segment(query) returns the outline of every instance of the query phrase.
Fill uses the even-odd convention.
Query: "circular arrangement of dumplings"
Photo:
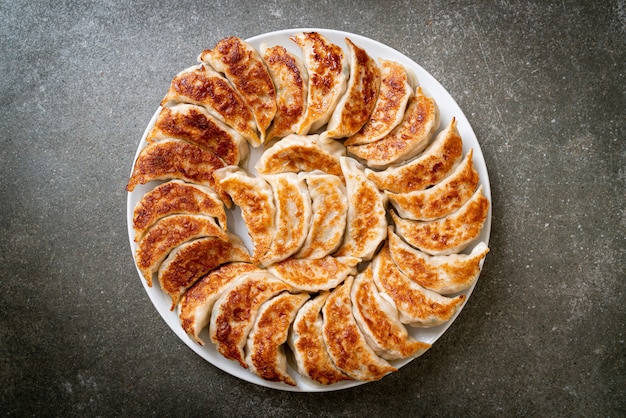
[[[199,344],[215,344],[219,353],[266,380],[297,385],[287,366],[288,358],[300,375],[323,386],[349,380],[375,381],[396,370],[394,360],[419,356],[431,346],[410,336],[407,327],[432,327],[448,322],[465,301],[462,293],[478,279],[481,263],[489,250],[485,243],[474,244],[487,217],[489,205],[472,160],[472,149],[463,156],[461,139],[453,117],[448,126],[440,127],[438,105],[417,86],[413,76],[400,63],[370,57],[367,52],[346,38],[346,50],[314,31],[289,37],[301,50],[301,57],[280,46],[264,46],[258,51],[237,36],[224,39],[199,55],[199,64],[180,72],[173,79],[154,124],[138,154],[127,188],[130,193],[138,184],[156,184],[141,199],[134,210],[135,262],[150,287],[155,278],[162,290],[170,296],[184,331]],[[229,230],[228,212],[239,209],[251,246]],[[251,146],[263,151],[251,170],[243,168]],[[209,341],[204,341],[201,334],[206,328]]]

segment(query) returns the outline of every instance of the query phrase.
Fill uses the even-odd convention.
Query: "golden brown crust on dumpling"
[[[306,113],[308,86],[308,74],[304,65],[300,58],[290,53],[283,46],[274,46],[264,50],[263,57],[272,76],[277,92],[276,102],[277,110],[266,139],[281,138],[289,134],[294,133]]]
[[[330,294],[323,308],[323,336],[330,355],[335,365],[345,373],[355,379],[367,381],[379,380],[387,374],[398,370],[386,361],[376,355],[372,348],[368,345],[355,320],[352,311],[352,303],[350,297],[350,293],[354,278],[350,276]]]
[[[341,163],[346,181],[346,186],[349,205],[347,219],[346,231],[342,245],[334,255],[356,257],[362,260],[370,260],[380,243],[385,239],[387,231],[386,209],[385,208],[387,199],[385,195],[379,191],[374,183],[367,179],[360,165],[354,159],[347,157],[341,157]]]
[[[408,277],[423,287],[441,294],[452,294],[467,289],[476,281],[480,273],[480,264],[490,250],[482,241],[477,245],[469,255],[461,254],[455,254],[443,256],[430,256],[408,245],[397,235],[393,232],[393,228],[390,227],[388,235],[390,254],[398,268]]]
[[[359,131],[364,124],[368,121],[376,103],[380,85],[380,71],[375,61],[368,55],[366,51],[353,43],[349,38],[345,39],[350,55],[350,77],[347,90],[339,101],[328,123],[327,129],[324,135],[334,138],[348,137]]]
[[[247,156],[247,142],[236,132],[212,116],[201,106],[185,104],[179,104],[171,107],[166,107],[161,110],[153,128],[146,138],[147,142],[151,143],[166,139],[180,139],[202,147],[212,152],[227,165],[236,165]]]
[[[264,177],[272,188],[276,210],[275,223],[275,230],[270,249],[259,261],[264,265],[268,265],[285,259],[297,252],[305,241],[309,228],[311,216],[311,201],[305,181],[295,173],[281,173],[280,174],[268,175]]]
[[[185,70],[174,77],[167,94],[160,104],[164,107],[170,102],[195,104],[204,106],[208,111],[213,113],[224,122],[243,136],[254,146],[259,146],[261,142],[256,130],[257,128],[253,114],[243,99],[230,83],[216,72],[203,63]]]
[[[341,245],[346,225],[348,206],[345,187],[341,179],[337,176],[319,172],[303,175],[306,181],[311,201],[312,216],[308,234],[302,247],[294,257],[318,259],[332,253]]]
[[[251,371],[265,380],[277,382],[283,382],[292,386],[296,386],[296,381],[286,371],[286,360],[283,345],[287,340],[289,330],[298,310],[309,298],[309,294],[304,293],[294,294],[283,292],[262,305],[253,328],[248,337],[246,348],[246,362],[250,367]]]
[[[329,291],[323,291],[315,299],[309,300],[299,311],[294,321],[289,340],[289,344],[293,352],[297,367],[300,374],[322,385],[328,385],[352,379],[341,371],[333,362],[328,352],[323,338],[321,310],[329,295]]]
[[[244,358],[244,348],[248,334],[253,325],[261,305],[272,297],[283,291],[291,290],[289,286],[266,272],[250,272],[242,275],[223,293],[214,306],[210,323],[210,331],[211,339],[221,354],[228,359],[238,361],[243,368],[248,368]]]
[[[200,54],[199,61],[207,62],[216,70],[224,74],[233,84],[251,110],[261,133],[261,142],[264,141],[265,134],[276,112],[276,94],[272,79],[259,53],[246,42],[234,36],[220,40],[212,50],[205,50]]]
[[[228,240],[227,235],[215,222],[213,218],[201,215],[172,215],[159,220],[138,243],[135,259],[138,267],[146,280],[148,285],[152,286],[152,275],[158,268],[167,255],[176,247],[192,239],[207,236],[213,236]]]
[[[436,185],[428,189],[399,194],[387,193],[390,201],[400,216],[407,219],[422,220],[432,220],[446,216],[459,209],[474,193],[479,182],[479,176],[472,162],[473,150],[470,150],[463,162],[446,178]]]
[[[445,255],[462,251],[465,247],[479,235],[487,218],[489,207],[489,201],[482,192],[482,186],[480,186],[469,200],[457,211],[443,218],[426,222],[403,219],[393,211],[389,211],[396,225],[396,232],[414,247],[432,255]]]
[[[258,268],[252,264],[237,262],[225,264],[201,278],[185,292],[181,299],[179,316],[181,325],[185,332],[200,345],[204,345],[204,341],[199,336],[200,332],[208,325],[210,319],[211,311],[216,300],[228,286],[231,283],[241,275],[245,273],[257,270]]]
[[[270,248],[275,230],[275,208],[271,186],[264,179],[251,177],[240,168],[229,166],[215,172],[215,179],[219,188],[228,194],[242,211],[242,217],[254,246],[253,255],[253,261],[258,263]]]
[[[316,32],[308,32],[295,35],[290,37],[302,50],[309,77],[309,81],[306,116],[302,121],[297,131],[298,134],[304,135],[310,132],[314,132],[326,124],[341,95],[345,90],[349,71],[345,55],[341,47],[330,42],[322,35]]]
[[[329,138],[322,138],[318,135],[311,135],[305,136],[293,134],[282,139],[264,152],[255,166],[258,173],[263,174],[270,174],[288,172],[298,173],[319,170],[343,178],[340,162],[340,157],[345,155],[345,150],[339,142]]]
[[[268,167],[268,172],[294,172],[309,171],[313,169],[319,169],[323,168],[330,174],[341,176],[341,170],[337,160],[331,156],[313,147],[303,145],[290,148],[291,153],[289,159],[274,160],[277,164],[273,164]]]
[[[297,259],[291,258],[274,264],[268,267],[268,270],[277,277],[299,290],[312,291],[329,290],[344,281],[347,276],[354,273],[359,259],[348,257],[341,257],[337,258],[329,256],[319,259]]]
[[[370,143],[382,138],[386,135],[390,133],[392,129],[400,123],[404,114],[409,99],[413,92],[406,69],[400,64],[394,61],[380,59],[381,77],[381,83],[378,97],[373,111],[365,125],[355,134],[347,139],[344,144],[347,145],[360,145]]]
[[[221,238],[213,237],[200,238],[184,244],[173,250],[159,268],[158,279],[162,289],[172,298],[171,311],[175,308],[184,292],[193,284],[212,270],[225,263],[234,261],[243,262],[250,262],[251,258],[247,250],[238,237],[230,234],[227,241]]]
[[[356,320],[366,339],[379,356],[388,360],[392,360],[414,356],[418,356],[424,353],[431,345],[423,342],[417,341],[410,337],[405,327],[399,320],[396,308],[380,296],[373,280],[372,264],[355,278],[351,293],[351,297],[353,304],[353,312]]]
[[[440,132],[430,146],[417,158],[402,165],[389,167],[380,172],[367,170],[367,176],[376,183],[379,188],[397,193],[404,193],[416,190],[421,190],[438,183],[445,177],[462,158],[462,139],[457,129],[454,117],[447,128]]]
[[[126,187],[126,191],[133,191],[138,184],[144,184],[154,180],[179,179],[214,187],[213,172],[217,169],[224,167],[224,163],[211,152],[192,144],[183,141],[173,140],[168,140],[158,143],[150,144],[141,150],[135,162],[131,177]]]
[[[211,189],[198,185],[187,183],[177,180],[172,180],[156,187],[144,195],[135,207],[133,215],[133,227],[136,232],[135,241],[139,240],[152,225],[165,216],[175,214],[202,214],[216,218],[222,229],[226,230],[227,218],[223,203]]]
[[[388,295],[395,304],[400,314],[400,322],[415,326],[435,326],[450,320],[466,299],[463,294],[454,298],[449,298],[423,288],[403,274],[397,267],[390,256],[388,243],[386,243],[374,260],[372,268],[375,282],[379,291]]]
[[[390,164],[397,163],[410,159],[422,151],[428,144],[432,136],[439,126],[439,113],[436,103],[432,98],[425,96],[418,86],[416,94],[410,99],[403,119],[397,127],[389,134],[380,140],[367,144],[347,147],[348,152],[364,160],[369,167],[376,168],[384,168]]]

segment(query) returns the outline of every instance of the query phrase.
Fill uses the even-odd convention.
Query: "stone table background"
[[[0,2],[0,409],[1,415],[110,416],[284,416],[512,416],[624,416],[626,412],[625,322],[626,148],[626,6],[624,1],[361,1],[71,2],[4,1]],[[475,291],[457,321],[427,354],[381,381],[338,392],[305,394],[276,391],[238,380],[207,363],[185,346],[159,317],[143,289],[131,260],[125,223],[126,183],[138,141],[174,74],[194,63],[199,52],[226,36],[250,37],[264,32],[299,27],[318,27],[358,33],[389,45],[416,61],[442,83],[464,110],[477,135],[489,169],[493,199],[492,248]]]

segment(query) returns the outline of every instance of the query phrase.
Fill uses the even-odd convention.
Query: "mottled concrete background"
[[[283,2],[227,2],[72,2],[0,1],[0,214],[0,411],[3,415],[314,416],[626,416],[625,318],[626,152],[626,6],[623,1],[388,1],[297,1]],[[125,186],[138,141],[174,74],[195,62],[198,53],[226,35],[248,37],[269,31],[295,27],[322,27],[358,33],[385,43],[414,59],[439,80],[463,108],[478,137],[488,165],[493,197],[492,249],[475,292],[457,321],[426,355],[379,382],[344,391],[322,394],[298,394],[271,390],[238,380],[205,362],[182,343],[157,314],[141,286],[130,255],[125,222]]]

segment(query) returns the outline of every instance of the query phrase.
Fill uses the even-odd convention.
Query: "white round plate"
[[[455,101],[436,79],[415,62],[397,51],[383,44],[359,35],[335,30],[305,28],[277,31],[256,36],[246,40],[258,50],[262,44],[283,46],[295,54],[302,56],[299,47],[289,40],[289,36],[301,32],[317,31],[325,36],[332,42],[345,48],[345,37],[349,38],[357,45],[363,48],[375,59],[382,58],[397,61],[413,72],[424,92],[435,99],[440,111],[441,127],[446,127],[454,116],[457,120],[457,127],[463,140],[463,155],[472,147],[474,151],[473,160],[480,177],[480,182],[483,186],[485,196],[491,201],[491,195],[487,169],[478,141],[467,119]],[[289,365],[289,373],[296,378],[297,386],[293,387],[285,384],[265,381],[243,368],[236,362],[228,360],[221,356],[211,343],[201,346],[189,338],[180,325],[176,312],[170,311],[171,299],[160,290],[157,282],[149,288],[138,269],[139,278],[152,302],[161,316],[181,340],[200,356],[215,366],[232,375],[247,381],[263,386],[287,391],[310,392],[333,391],[352,387],[365,383],[356,381],[340,383],[328,386],[322,386],[300,376],[293,365]],[[159,183],[152,182],[147,184],[137,186],[133,192],[128,193],[127,204],[127,224],[130,244],[133,256],[136,250],[132,225],[133,210],[143,195]],[[410,333],[415,339],[433,344],[438,340],[461,312],[460,308],[454,317],[443,325],[430,328],[421,328],[407,327]],[[243,239],[250,249],[250,243],[245,226],[236,213],[229,215],[229,228]],[[258,149],[251,149],[249,160],[242,165],[254,174],[253,166],[262,151],[262,147]],[[487,219],[477,242],[482,241],[488,244],[491,225],[491,207]],[[150,121],[139,144],[135,158],[146,144],[145,138],[152,127],[161,108],[159,108]],[[413,359],[404,359],[390,362],[399,369]],[[460,293],[467,296],[466,303],[474,287]],[[208,332],[204,329],[203,339],[208,342]],[[181,70],[195,63],[181,64]],[[191,369],[179,373],[194,373]]]

